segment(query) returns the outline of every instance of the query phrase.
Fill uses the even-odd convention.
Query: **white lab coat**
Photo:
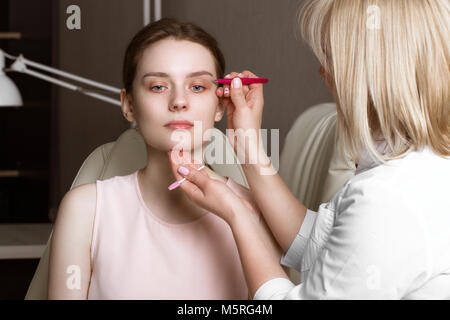
[[[269,299],[450,299],[450,158],[443,158],[433,153],[427,146],[423,151],[410,153],[402,159],[392,160],[380,165],[368,162],[359,165],[357,174],[346,182],[330,202],[321,204],[317,212],[308,210],[304,221],[296,237],[288,250],[281,259],[281,263],[300,272],[302,282],[297,286],[287,279],[277,278],[267,281],[255,293],[254,300]]]

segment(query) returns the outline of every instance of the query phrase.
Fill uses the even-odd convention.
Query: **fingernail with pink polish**
[[[232,87],[235,88],[240,88],[241,86],[241,79],[239,78],[234,78],[232,82]]]
[[[177,171],[182,175],[185,176],[189,174],[189,170],[186,168],[182,166],[180,166]]]

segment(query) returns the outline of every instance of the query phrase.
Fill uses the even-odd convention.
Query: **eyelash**
[[[162,85],[154,85],[156,86],[152,86],[150,89],[154,92],[159,93],[164,91],[161,90],[156,90],[155,92],[155,88],[167,88]],[[206,88],[204,86],[200,85],[192,85],[191,88],[196,87],[198,87],[202,89],[198,91],[194,91],[195,93],[199,93],[204,91]]]
[[[159,90],[155,91],[154,88],[161,87],[159,88],[164,88],[164,86],[162,85],[154,85],[156,86],[152,86],[150,89],[155,92],[163,92]]]
[[[193,85],[190,87],[198,87],[202,88],[201,91],[195,91],[198,92],[203,92],[206,88],[204,86],[200,85]]]

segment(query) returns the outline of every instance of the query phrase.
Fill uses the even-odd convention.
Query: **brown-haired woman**
[[[248,291],[236,245],[230,228],[222,219],[191,202],[180,189],[169,191],[168,187],[174,179],[169,159],[172,149],[183,150],[183,157],[200,159],[202,166],[205,139],[195,140],[193,123],[201,124],[202,136],[224,115],[224,108],[216,94],[217,86],[212,80],[224,76],[225,61],[215,39],[196,25],[171,19],[162,19],[145,27],[136,34],[126,50],[123,68],[122,112],[128,121],[135,123],[146,144],[148,163],[145,167],[127,176],[120,176],[77,187],[67,192],[62,201],[54,227],[50,258],[48,297],[52,299],[248,299]],[[257,211],[251,199],[249,191],[229,178],[220,176],[206,166],[203,173],[223,182]],[[272,237],[265,232],[267,245],[279,260],[281,252]],[[259,214],[254,214],[254,222],[266,228]],[[184,142],[175,141],[175,132],[185,134]]]

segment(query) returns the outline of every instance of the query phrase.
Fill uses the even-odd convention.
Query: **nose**
[[[184,90],[180,89],[176,89],[173,91],[173,95],[171,100],[169,104],[169,109],[172,111],[178,111],[186,109],[188,109],[188,102],[186,98]]]

